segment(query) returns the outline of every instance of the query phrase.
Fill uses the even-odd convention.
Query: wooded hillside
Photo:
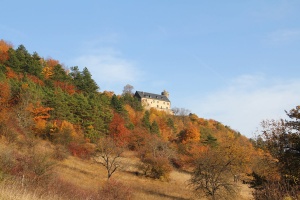
[[[262,191],[262,185],[270,182],[275,183],[288,176],[295,182],[290,185],[298,185],[300,176],[295,167],[290,168],[292,172],[282,171],[281,165],[284,161],[277,157],[277,153],[271,136],[272,132],[256,140],[251,140],[225,125],[213,119],[204,119],[192,113],[181,112],[171,115],[154,109],[144,110],[139,101],[133,95],[133,91],[124,89],[123,94],[117,95],[112,91],[101,91],[87,68],[80,70],[79,66],[66,67],[57,60],[50,58],[45,59],[35,52],[30,54],[22,44],[16,48],[4,40],[0,40],[0,135],[3,146],[0,150],[0,180],[5,180],[12,177],[22,181],[31,179],[35,181],[27,184],[47,185],[46,181],[54,163],[60,162],[69,156],[73,156],[87,160],[95,159],[104,166],[107,171],[107,178],[111,179],[121,166],[117,161],[125,151],[134,151],[142,163],[136,173],[145,177],[167,181],[172,170],[176,169],[185,171],[191,174],[190,186],[194,188],[196,192],[214,199],[234,194],[236,190],[234,177],[239,177],[245,181],[251,182]],[[289,125],[297,131],[294,137],[294,154],[290,153],[291,157],[299,154],[299,128],[298,123]],[[51,155],[38,152],[36,147],[42,141],[48,142],[52,147]],[[299,119],[298,110],[289,114],[294,118]],[[124,188],[124,198],[134,198],[127,194]],[[247,175],[254,174],[255,179],[250,179]],[[288,194],[291,189],[288,188],[284,195]],[[259,200],[261,194],[258,192],[256,196]]]

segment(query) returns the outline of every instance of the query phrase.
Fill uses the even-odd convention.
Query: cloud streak
[[[300,30],[298,29],[284,29],[286,30],[281,30],[275,31],[269,34],[267,40],[272,44],[284,44],[289,43],[291,42],[300,40]]]
[[[300,96],[299,92],[300,84],[300,80],[283,81],[275,80],[269,80],[265,77],[261,75],[245,75],[236,78],[226,87],[219,91],[210,94],[204,97],[194,97],[201,100],[193,103],[193,110],[202,117],[214,119],[223,123],[240,132],[248,137],[252,137],[254,133],[259,126],[260,122],[265,119],[277,119],[286,117],[284,110],[289,110],[300,104]]]

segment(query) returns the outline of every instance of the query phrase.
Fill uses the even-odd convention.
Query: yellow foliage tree
[[[75,139],[78,139],[79,137],[75,129],[73,124],[65,120],[63,120],[59,128],[60,133],[61,132],[68,131],[70,132],[70,136]]]
[[[55,66],[59,64],[59,61],[49,58],[50,59],[48,59],[44,61],[43,60],[44,67],[42,73],[44,75],[45,79],[49,79],[54,73],[53,71]]]

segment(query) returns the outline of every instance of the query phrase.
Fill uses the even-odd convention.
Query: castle
[[[172,114],[171,107],[171,103],[169,99],[169,93],[165,90],[160,94],[162,95],[156,94],[140,91],[136,91],[135,96],[136,97],[141,101],[145,109],[156,108],[154,109],[165,111],[171,114]]]

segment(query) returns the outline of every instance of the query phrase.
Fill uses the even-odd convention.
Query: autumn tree
[[[178,141],[182,143],[195,142],[201,141],[200,140],[200,132],[196,126],[190,123],[184,130],[180,131],[180,133],[178,135]]]
[[[296,118],[296,121],[288,121],[278,120],[280,121],[272,120],[267,120],[262,122],[263,132],[263,137],[265,141],[267,148],[273,156],[279,160],[279,164],[281,171],[282,175],[296,178],[300,178],[300,171],[298,166],[300,165],[300,140],[299,123],[297,119],[297,115],[300,107],[297,109],[291,110],[289,114],[291,118]]]
[[[13,132],[7,128],[7,121],[8,123],[10,113],[9,108],[9,101],[11,97],[11,88],[9,82],[5,80],[0,80],[0,135],[14,135],[12,134],[7,134]]]
[[[47,121],[50,117],[49,111],[53,110],[51,109],[53,108],[45,107],[38,102],[36,105],[35,105],[31,103],[28,105],[27,109],[32,115],[33,119],[35,123],[35,125],[33,128],[37,134],[43,134],[44,130],[45,130]]]
[[[8,61],[9,55],[8,50],[13,47],[12,46],[12,45],[5,41],[1,39],[0,42],[0,64],[6,63],[5,62],[7,59]]]
[[[235,184],[232,180],[233,176],[232,169],[232,160],[226,155],[224,153],[221,149],[215,149],[213,150],[208,150],[200,156],[196,162],[196,166],[193,172],[192,177],[190,180],[190,184],[199,195],[207,197],[213,199],[213,200],[218,199],[222,199],[223,197],[232,198],[237,192],[237,188]]]
[[[120,158],[125,149],[124,148],[117,145],[113,139],[109,137],[105,137],[100,140],[97,146],[97,151],[95,160],[104,166],[107,172],[107,179],[110,179],[111,177],[116,171],[118,169],[121,167]]]
[[[143,171],[143,175],[158,179],[160,178],[164,178],[168,179],[170,173],[172,169],[172,167],[170,163],[170,159],[174,156],[174,152],[172,148],[171,149],[169,143],[163,141],[158,137],[156,135],[152,135],[142,148],[139,151],[142,163],[139,168]]]
[[[1,81],[0,84],[0,110],[5,107],[6,107],[11,96],[11,89],[10,85],[8,81]]]
[[[126,144],[128,142],[129,138],[129,131],[125,126],[125,121],[120,114],[116,113],[115,112],[111,122],[109,126],[110,135],[113,139],[117,145],[121,146]]]
[[[45,79],[49,79],[54,73],[53,71],[55,66],[59,64],[59,61],[57,60],[55,60],[51,58],[44,60],[42,59],[41,61],[43,66],[42,73]]]
[[[277,167],[281,176],[279,181],[274,181],[267,177],[257,174],[260,176],[255,178],[257,179],[255,180],[264,179],[264,181],[261,190],[270,195],[276,191],[277,195],[276,198],[283,198],[288,196],[298,198],[294,196],[299,193],[300,177],[300,171],[299,167],[300,163],[300,115],[300,106],[295,106],[297,107],[292,109],[288,112],[286,112],[290,119],[288,120],[266,120],[262,122],[262,134],[259,136],[264,140],[263,145],[266,150],[268,150],[273,157],[279,161],[275,163],[275,167]],[[274,198],[274,194],[273,196],[268,198]],[[284,186],[290,186],[288,187],[282,187]],[[259,200],[259,194],[257,197]]]

